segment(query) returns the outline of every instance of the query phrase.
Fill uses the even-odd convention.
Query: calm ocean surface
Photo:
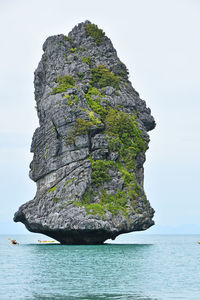
[[[200,245],[196,242],[200,239],[200,235],[137,235],[131,234],[123,240],[126,244],[109,244],[98,246],[73,246],[37,244],[37,240],[42,238],[38,235],[19,235],[11,236],[19,241],[21,245],[9,245],[8,235],[0,235],[0,300],[19,299],[45,300],[50,299],[60,300],[67,299],[84,299],[88,300],[107,299],[139,300],[146,299],[200,299]]]

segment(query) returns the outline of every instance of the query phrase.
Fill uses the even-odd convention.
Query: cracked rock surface
[[[24,223],[27,229],[32,232],[42,233],[51,237],[64,244],[101,244],[108,238],[114,239],[120,234],[135,231],[145,230],[154,224],[153,217],[154,211],[146,197],[143,187],[145,152],[148,148],[149,137],[147,132],[155,128],[155,123],[150,110],[130,83],[126,66],[120,61],[110,39],[95,25],[86,21],[75,26],[68,36],[61,34],[47,38],[43,46],[44,53],[35,72],[34,86],[37,111],[40,126],[35,130],[32,141],[31,150],[34,155],[30,167],[30,178],[37,183],[37,191],[34,199],[22,205],[15,214],[14,221]]]

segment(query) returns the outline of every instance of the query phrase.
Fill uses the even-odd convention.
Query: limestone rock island
[[[44,52],[35,73],[34,81],[36,106],[40,126],[35,130],[32,141],[31,151],[34,155],[30,167],[30,178],[37,183],[37,191],[34,199],[22,205],[15,214],[14,221],[24,223],[27,229],[32,232],[42,233],[64,244],[101,244],[107,239],[115,239],[119,234],[144,230],[153,225],[153,211],[143,189],[145,153],[148,148],[149,138],[148,131],[154,129],[155,123],[150,110],[129,81],[127,68],[120,60],[110,40],[103,31],[89,21],[78,24],[67,36],[61,34],[47,38],[43,46]]]

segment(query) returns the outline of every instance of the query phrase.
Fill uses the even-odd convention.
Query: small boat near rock
[[[9,238],[10,242],[11,245],[15,245],[19,244],[16,240],[12,239]]]
[[[55,241],[54,240],[46,241],[48,240],[43,241],[39,240],[38,241],[39,244],[44,243],[55,243]]]

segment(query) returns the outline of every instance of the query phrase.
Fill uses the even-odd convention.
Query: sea
[[[78,245],[42,244],[38,244],[38,239],[42,240],[41,235],[34,234],[10,236],[6,235],[0,235],[0,300],[16,299],[45,300],[73,300],[77,299],[92,300],[142,300],[165,299],[200,299],[200,243],[199,245],[200,235],[146,235],[131,233],[124,238],[101,245]],[[20,245],[9,245],[9,238],[15,238]]]

